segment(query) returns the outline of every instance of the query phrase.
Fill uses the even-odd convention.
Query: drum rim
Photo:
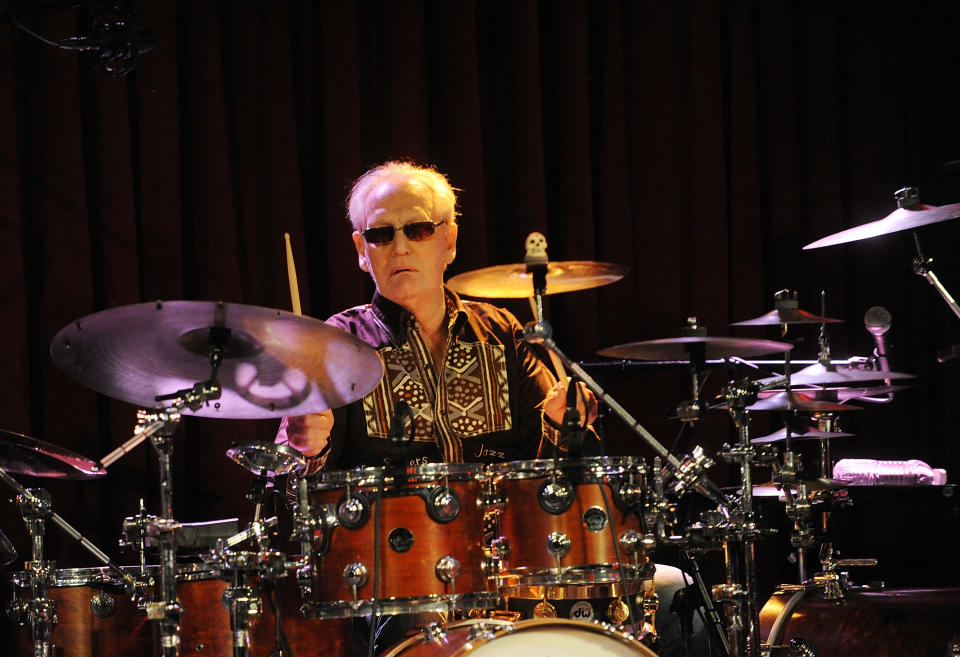
[[[488,636],[486,634],[472,637],[468,644],[463,645],[448,657],[455,657],[472,652],[477,648],[500,637],[544,626],[558,626],[579,629],[613,638],[621,644],[637,648],[637,654],[653,657],[656,655],[638,639],[606,622],[595,620],[587,622],[561,618],[539,619],[529,619],[514,621],[490,618],[477,618],[458,621],[451,623],[435,625],[445,632],[465,627],[490,625],[492,630],[492,635]],[[381,657],[399,657],[406,648],[428,640],[429,632],[425,631],[410,637],[389,650]]]
[[[329,600],[304,602],[303,609],[306,617],[312,619],[324,619],[354,617],[370,615],[376,602],[377,613],[384,614],[417,613],[421,612],[444,611],[451,609],[493,609],[499,601],[500,596],[498,592],[469,592],[453,594],[432,594],[421,596],[377,598],[366,598],[355,600]]]
[[[322,471],[313,476],[308,483],[309,490],[321,490],[341,488],[347,485],[364,486],[376,485],[382,480],[386,486],[393,483],[395,476],[390,468],[383,466],[373,466],[339,470]],[[408,482],[416,484],[439,481],[445,478],[455,481],[481,481],[487,478],[485,465],[481,463],[427,463],[406,467],[403,472]]]
[[[568,471],[597,476],[622,475],[632,473],[642,476],[645,472],[645,463],[642,458],[630,456],[602,456],[574,459],[561,458],[556,461],[552,459],[536,459],[495,463],[487,466],[491,475],[512,479],[540,478],[548,475],[556,469],[561,472]]]

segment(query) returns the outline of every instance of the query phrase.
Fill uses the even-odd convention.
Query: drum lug
[[[447,635],[441,623],[431,623],[422,629],[423,638],[425,643],[429,643],[437,645],[445,645],[447,642]]]
[[[370,513],[370,504],[363,493],[357,493],[353,494],[347,493],[339,501],[336,508],[336,518],[340,525],[348,529],[355,530],[363,527],[369,519]]]
[[[103,619],[110,617],[116,611],[116,600],[108,593],[104,591],[100,591],[90,598],[90,608],[92,613],[97,617]]]
[[[548,513],[555,515],[561,514],[568,510],[572,505],[574,500],[574,486],[568,479],[549,479],[543,482],[539,488],[537,497],[541,508]]]
[[[461,509],[461,501],[455,490],[445,486],[432,489],[427,498],[427,511],[430,518],[436,522],[443,524],[451,522],[457,518]]]
[[[449,555],[447,555],[438,560],[435,569],[436,574],[439,580],[445,583],[451,584],[451,593],[453,593],[453,586],[456,578],[460,576],[462,572],[462,565],[457,559]]]
[[[801,637],[790,638],[788,642],[787,657],[817,657],[818,653],[815,647],[812,643]]]
[[[571,541],[567,534],[559,532],[552,532],[547,536],[546,547],[547,551],[552,557],[556,558],[558,567],[561,559],[569,554],[571,546]]]
[[[355,602],[358,596],[357,590],[365,585],[369,578],[369,572],[366,566],[361,562],[352,562],[345,567],[343,573],[343,577],[346,584],[351,587]]]

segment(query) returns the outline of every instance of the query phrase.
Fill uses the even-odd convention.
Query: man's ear
[[[361,270],[368,273],[370,272],[368,259],[366,255],[366,243],[362,236],[358,231],[354,231],[352,236],[358,256],[358,265]]]
[[[458,232],[458,225],[454,223],[446,225],[448,226],[446,240],[447,251],[445,261],[448,266],[456,259],[456,251]]]

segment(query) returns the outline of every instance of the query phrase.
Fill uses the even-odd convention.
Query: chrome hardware
[[[457,559],[449,555],[447,555],[438,560],[435,568],[435,572],[439,580],[445,583],[449,583],[452,585],[455,580],[462,572],[462,565]]]

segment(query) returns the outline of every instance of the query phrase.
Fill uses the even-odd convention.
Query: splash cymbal
[[[703,357],[708,360],[712,360],[736,357],[749,358],[773,353],[789,351],[793,346],[789,343],[765,340],[724,337],[693,336],[661,339],[630,343],[605,348],[597,352],[600,356],[630,360],[680,360],[687,359],[698,350],[702,350]]]
[[[533,284],[532,277],[524,263],[517,263],[489,267],[455,275],[447,281],[447,285],[457,293],[467,296],[483,298],[525,298],[533,296]],[[550,261],[547,266],[545,294],[554,294],[584,290],[602,286],[615,282],[623,278],[627,271],[625,266],[613,263],[589,261]]]
[[[20,434],[0,429],[0,466],[9,473],[49,478],[72,479],[89,479],[103,476],[107,474],[106,470],[93,461],[62,447]]]
[[[220,398],[187,413],[207,417],[250,419],[301,415],[341,406],[363,397],[378,385],[385,369],[375,349],[342,330],[315,319],[283,311],[254,306],[198,301],[169,301],[125,306],[94,313],[63,328],[51,343],[51,357],[65,373],[87,387],[108,396],[146,408],[160,407],[163,398],[211,379],[213,351],[223,353],[216,375],[221,388]]]
[[[233,443],[225,453],[229,458],[254,474],[260,476],[274,477],[304,470],[306,463],[305,458],[299,451],[288,445],[262,442],[247,442],[245,443]]]

